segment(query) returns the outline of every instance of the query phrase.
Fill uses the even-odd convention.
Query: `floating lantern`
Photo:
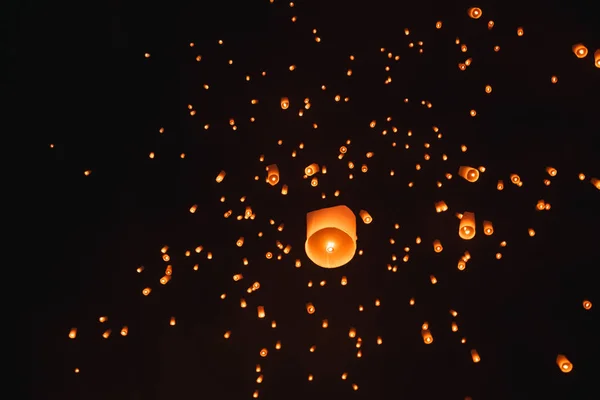
[[[359,214],[361,218],[365,224],[369,224],[372,222],[372,218],[371,216],[368,212],[364,210],[360,210]]]
[[[470,18],[475,19],[479,19],[482,15],[482,11],[480,8],[476,7],[472,7],[468,9],[468,14]]]
[[[573,366],[571,362],[564,355],[560,354],[556,357],[556,362],[562,372],[567,373],[571,372],[573,368]]]
[[[478,169],[468,166],[461,166],[460,165],[458,174],[466,180],[472,183],[477,181],[479,177],[480,173]]]
[[[494,231],[492,223],[489,221],[484,221],[483,224],[484,234],[488,236],[492,235]]]
[[[279,181],[279,170],[276,164],[272,164],[267,167],[267,173],[268,173],[267,177],[267,181],[271,186],[275,186]]]
[[[313,163],[311,164],[305,168],[305,173],[307,176],[311,176],[318,172],[319,172],[319,166],[317,163]]]
[[[284,110],[288,109],[290,104],[289,101],[290,100],[286,97],[282,97],[280,101],[281,108]]]
[[[459,235],[462,239],[467,240],[472,240],[476,233],[475,222],[475,217],[474,213],[470,212],[465,212],[460,220],[459,229]]]
[[[575,54],[577,58],[585,58],[588,54],[588,50],[583,44],[579,43],[574,45],[573,44],[572,49],[573,53]]]
[[[342,205],[333,207],[316,210],[307,214],[307,239],[305,245],[305,251],[310,260],[319,266],[325,268],[336,268],[345,265],[353,258],[356,251],[356,218],[354,214],[347,206]]]

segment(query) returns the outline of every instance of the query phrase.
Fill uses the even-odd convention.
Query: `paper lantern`
[[[473,183],[477,181],[480,175],[479,171],[475,168],[468,166],[460,166],[459,169],[459,176],[463,177],[466,180]]]
[[[475,19],[479,19],[482,15],[482,11],[480,8],[476,7],[472,7],[468,9],[468,13],[469,17]]]
[[[573,367],[572,363],[565,356],[561,354],[559,354],[556,359],[556,362],[562,372],[567,373],[572,371]]]
[[[218,175],[217,174],[216,181],[217,183],[221,183],[225,177],[226,173],[223,169]]]
[[[365,210],[360,210],[359,214],[361,218],[365,224],[369,224],[372,222],[372,218],[370,214]]]
[[[286,97],[282,97],[280,101],[281,108],[284,110],[288,109],[290,104],[289,101],[290,100]]]
[[[494,231],[492,223],[489,221],[484,221],[483,224],[484,234],[488,236],[492,235]]]
[[[594,58],[595,66],[598,68],[600,68],[600,49],[599,49],[594,52]]]
[[[585,58],[588,54],[588,50],[583,44],[579,43],[572,46],[572,50],[578,59],[579,58]]]
[[[334,207],[324,208],[307,213],[307,239],[305,245],[305,251],[310,260],[319,266],[325,268],[338,268],[348,263],[354,256],[357,247],[356,242],[357,238],[356,233],[356,218],[353,212],[347,206],[342,205]]]
[[[476,233],[475,222],[475,217],[474,213],[470,212],[465,212],[460,220],[459,229],[459,236],[464,240],[469,240],[473,239]]]
[[[317,163],[313,163],[311,164],[305,168],[305,173],[307,176],[311,176],[318,172],[319,172],[319,166]]]
[[[267,181],[271,186],[275,186],[279,181],[279,172],[278,168],[276,164],[272,164],[267,167],[267,173],[268,173],[267,177]]]
[[[433,338],[429,330],[425,329],[424,328],[421,332],[423,340],[425,344],[430,344],[433,342]]]

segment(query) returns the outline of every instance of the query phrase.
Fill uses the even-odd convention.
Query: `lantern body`
[[[588,50],[583,44],[579,43],[572,46],[572,51],[573,51],[577,58],[585,58],[588,54]]]
[[[474,237],[476,232],[475,225],[475,217],[474,213],[470,212],[465,212],[460,220],[459,229],[459,235],[462,239],[466,240],[470,240]]]
[[[466,180],[470,182],[475,182],[478,180],[480,173],[478,172],[480,171],[475,168],[468,166],[460,166],[459,169],[459,176],[463,177]]]
[[[307,213],[307,239],[305,245],[305,251],[310,260],[319,266],[325,268],[337,268],[346,264],[353,258],[356,251],[356,218],[353,212],[346,206],[341,205],[317,210]]]
[[[307,176],[311,176],[318,172],[319,172],[319,166],[317,163],[313,163],[311,164],[305,168],[305,173]]]
[[[270,185],[275,186],[279,181],[279,172],[278,168],[276,164],[272,164],[267,167],[267,171],[268,175],[267,177],[267,181]]]
[[[572,363],[565,356],[561,354],[560,353],[557,357],[556,362],[562,372],[567,373],[572,371],[573,367]]]
[[[280,101],[281,108],[284,110],[288,109],[290,104],[289,101],[290,100],[286,97],[282,97]]]

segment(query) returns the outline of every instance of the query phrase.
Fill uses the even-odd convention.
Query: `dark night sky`
[[[600,47],[600,31],[590,1],[487,1],[474,4],[462,1],[364,2],[299,0],[293,9],[282,0],[203,4],[112,4],[96,11],[89,6],[21,4],[14,17],[16,103],[25,113],[20,123],[31,150],[35,193],[37,271],[31,281],[31,391],[34,399],[250,399],[258,387],[261,399],[370,399],[597,399],[600,356],[597,283],[600,193],[588,180],[600,176],[597,117],[600,70],[594,67],[593,52]],[[340,204],[369,211],[375,220],[369,226],[357,221],[358,247],[366,252],[339,269],[324,270],[310,262],[304,252],[306,212]],[[471,242],[459,239],[454,212],[475,211],[479,232]],[[329,167],[316,189],[302,178],[302,169],[313,161]],[[265,181],[260,155],[281,168],[281,183],[273,189]],[[478,182],[471,185],[457,175],[459,165],[486,166]],[[281,261],[264,259],[277,240],[293,245],[292,253]],[[168,244],[174,278],[165,286],[158,284],[166,266],[159,249]],[[368,163],[369,171],[349,180],[347,162]],[[234,217],[243,211],[242,195],[257,215],[254,221],[236,221]],[[554,359],[564,353],[575,366],[570,374],[561,373]],[[360,360],[347,329],[354,326],[364,341]],[[435,343],[425,346],[419,331],[424,320],[429,322]],[[575,57],[570,46],[581,41],[591,52],[584,60]],[[495,235],[486,238],[480,230],[483,219],[494,221]],[[466,249],[473,257],[462,273],[455,266]],[[547,165],[559,170],[549,187],[544,186]],[[433,202],[444,199],[451,210],[436,215]],[[399,255],[397,274],[386,270],[392,253]],[[525,183],[520,189],[508,182],[510,173],[518,173]],[[467,8],[481,6],[483,18],[468,19]],[[300,119],[297,112],[307,96],[313,105]],[[535,211],[539,198],[552,204],[550,211]],[[256,385],[255,364],[263,366],[264,382]],[[345,159],[337,160],[338,149],[351,138]],[[463,73],[456,66],[469,56],[474,63]],[[440,238],[445,251],[435,254],[430,243]],[[290,109],[282,112],[279,103],[282,96],[290,97]],[[268,318],[259,321],[255,308],[264,304]],[[286,224],[281,233],[268,223],[270,218]],[[409,263],[402,263],[403,246],[411,246]],[[482,362],[472,363],[469,351],[476,347]],[[407,43],[424,41],[422,56]],[[255,280],[262,286],[250,295],[244,290]],[[309,316],[303,307],[310,300],[318,312]],[[290,155],[301,141],[307,146],[294,159]],[[453,42],[456,37],[469,46],[466,54]],[[223,184],[214,178],[221,169],[228,171]],[[439,126],[444,138],[437,141],[431,126]],[[334,94],[351,97],[348,103],[333,101]],[[78,327],[77,340],[67,338],[71,327]],[[290,186],[289,196],[279,194],[283,182]],[[247,239],[241,250],[234,245],[240,235]],[[583,310],[584,298],[594,302],[592,310]],[[504,179],[505,191],[496,191],[497,179]],[[386,58],[388,51],[401,56],[398,62]],[[127,338],[118,334],[123,325],[130,327]],[[454,319],[461,328],[457,334],[449,329]],[[149,285],[154,291],[145,298],[140,291]],[[240,296],[248,300],[248,309],[239,308]],[[232,282],[234,273],[244,273],[242,282]],[[431,110],[419,104],[422,99],[433,102]],[[258,357],[262,347],[270,349],[267,358]],[[331,323],[326,331],[319,324],[324,317]],[[490,32],[485,26],[490,18],[497,24]],[[222,218],[228,208],[235,210],[231,219]],[[191,103],[198,114],[190,117],[187,105]],[[538,233],[531,239],[526,232],[531,226]],[[206,250],[198,256],[193,250],[199,244]],[[101,333],[110,328],[113,335],[104,340]],[[341,275],[348,277],[348,286],[339,285]],[[516,36],[518,26],[524,26],[525,36]],[[176,316],[177,326],[169,326],[169,317]],[[323,42],[314,42],[313,27]]]

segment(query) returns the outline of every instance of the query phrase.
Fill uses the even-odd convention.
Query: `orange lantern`
[[[279,181],[279,172],[278,168],[276,164],[272,164],[267,167],[267,173],[268,173],[267,177],[267,181],[271,186],[275,186]]]
[[[443,245],[442,247],[440,240],[436,239],[433,243],[434,250],[436,253],[440,253],[443,249]]]
[[[307,213],[307,239],[305,245],[305,251],[310,260],[319,266],[325,268],[336,268],[345,265],[353,258],[356,251],[356,218],[353,212],[347,206],[341,205],[317,210]]]
[[[556,362],[562,372],[567,373],[571,372],[573,368],[573,366],[571,362],[564,355],[560,354],[556,357]]]
[[[477,363],[481,361],[481,359],[477,351],[478,350],[472,349],[471,352],[471,356],[474,363]]]
[[[468,14],[470,18],[475,19],[479,19],[482,15],[482,11],[480,8],[476,7],[472,7],[468,9]]]
[[[311,176],[318,172],[319,172],[319,166],[317,163],[313,163],[311,164],[305,168],[305,173],[307,176]]]
[[[459,236],[464,240],[469,240],[473,239],[476,233],[475,222],[475,217],[474,213],[470,212],[465,212],[460,220],[459,229]]]
[[[588,54],[588,50],[583,44],[579,43],[572,46],[572,50],[578,59],[579,58],[585,58]]]
[[[285,110],[289,108],[290,102],[289,104],[289,99],[286,97],[282,97],[280,101],[280,105],[283,110]]]
[[[492,223],[489,221],[484,221],[483,224],[484,234],[488,236],[492,235],[494,231]]]
[[[359,214],[361,218],[365,224],[369,224],[372,222],[372,218],[371,216],[368,212],[364,210],[360,210]]]
[[[459,169],[459,176],[463,177],[466,180],[473,183],[477,181],[480,175],[479,171],[475,168],[468,166],[460,166]]]
[[[594,52],[594,58],[595,66],[598,68],[600,68],[600,49],[599,49]]]
[[[448,208],[447,204],[443,201],[439,201],[435,203],[435,208],[437,213],[444,212],[448,210]]]
[[[223,169],[218,175],[217,174],[216,181],[217,183],[221,183],[225,177],[226,173]]]
[[[429,330],[427,329],[423,329],[421,332],[423,340],[425,344],[430,344],[433,342],[433,338]]]

